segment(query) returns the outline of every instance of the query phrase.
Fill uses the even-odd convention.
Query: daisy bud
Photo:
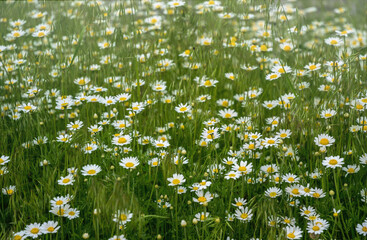
[[[97,119],[98,117],[99,116],[95,113],[93,116],[94,119]]]
[[[192,221],[192,222],[195,226],[198,222],[198,221],[195,217]]]
[[[162,239],[162,237],[159,233],[157,236],[157,239]]]
[[[87,233],[85,233],[82,235],[83,239],[88,239],[89,238],[89,234]]]
[[[181,221],[181,226],[184,227],[188,226],[187,225],[187,222],[184,220]]]
[[[335,194],[336,193],[332,190],[329,191],[330,196],[334,196]]]
[[[155,188],[158,189],[160,187],[157,185],[155,185]]]
[[[189,205],[192,203],[189,199],[187,202],[188,206]]]
[[[220,223],[220,218],[216,218],[215,221],[216,223]]]
[[[111,171],[112,170],[115,168],[112,164],[110,167]]]

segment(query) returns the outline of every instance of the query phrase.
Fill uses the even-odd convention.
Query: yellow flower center
[[[238,171],[244,172],[248,170],[247,169],[245,166],[242,166],[238,168]]]
[[[242,219],[247,219],[248,218],[248,214],[246,213],[242,213],[241,216]]]
[[[294,189],[290,192],[292,192],[292,194],[297,195],[299,194],[299,190],[298,189]]]
[[[67,183],[71,181],[70,180],[69,178],[66,178],[62,180],[63,183]]]
[[[134,167],[134,163],[130,162],[128,162],[124,165],[129,168],[130,168]]]
[[[296,237],[294,233],[292,232],[288,234],[287,233],[287,237],[291,239],[294,239]]]
[[[276,197],[277,193],[275,192],[270,192],[269,195],[271,197]]]
[[[127,216],[125,214],[121,214],[120,216],[120,220],[123,221],[127,220]]]
[[[126,138],[122,137],[118,139],[118,143],[123,144],[121,143],[126,143],[127,142]]]
[[[208,200],[204,197],[199,197],[198,200],[200,202],[205,202]]]
[[[86,172],[91,175],[96,173],[96,170],[92,169]]]
[[[179,184],[180,182],[180,180],[178,179],[173,179],[172,183],[175,185]]]
[[[33,228],[33,230],[32,228],[30,232],[33,234],[37,234],[39,231],[39,229],[37,228]]]
[[[316,65],[312,65],[310,66],[309,67],[310,70],[314,70],[318,67]]]
[[[55,230],[54,227],[51,226],[47,228],[48,233],[49,232],[53,232]]]
[[[339,162],[335,159],[331,159],[330,161],[329,159],[329,164],[331,165],[335,165]]]
[[[332,40],[331,39],[330,44],[334,45],[338,43],[338,41],[336,40]]]
[[[323,145],[328,145],[329,144],[329,140],[327,138],[323,138],[320,140],[320,144]]]

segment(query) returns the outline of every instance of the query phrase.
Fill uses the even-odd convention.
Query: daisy
[[[103,127],[101,126],[99,126],[96,124],[91,126],[89,128],[88,126],[88,131],[92,133],[96,133],[102,131],[103,129]]]
[[[43,223],[41,227],[41,229],[45,234],[48,233],[56,233],[60,227],[59,225],[58,227],[58,222],[56,221],[50,221]]]
[[[185,177],[181,174],[179,174],[175,173],[174,175],[173,173],[173,177],[167,179],[170,183],[167,185],[171,186],[175,186],[180,185],[186,181],[184,178]]]
[[[90,154],[97,149],[97,145],[92,143],[93,144],[88,144],[90,143],[86,144],[83,148],[83,150],[86,154]]]
[[[252,215],[252,210],[247,207],[243,208],[244,207],[237,209],[236,209],[235,213],[235,217],[241,221],[251,221],[253,214]]]
[[[360,167],[355,164],[353,165],[347,165],[347,167],[344,167],[341,169],[347,173],[346,176],[349,174],[353,174],[359,172],[360,168]]]
[[[191,106],[188,104],[181,104],[183,103],[179,104],[179,106],[175,107],[175,111],[179,113],[183,113],[190,112],[191,110]]]
[[[326,109],[328,110],[323,110],[321,113],[321,117],[326,119],[331,117],[335,115],[337,113],[336,111],[331,109]]]
[[[58,207],[66,205],[70,200],[71,199],[67,196],[57,196],[59,197],[54,197],[50,202],[51,206],[54,207]]]
[[[365,165],[367,165],[367,153],[363,154],[363,155],[359,157],[360,164]]]
[[[235,171],[239,172],[240,174],[245,175],[251,172],[252,170],[252,165],[253,167],[252,163],[248,163],[247,161],[240,161],[240,163],[234,163],[232,167],[232,170]]]
[[[80,217],[79,216],[80,211],[75,208],[68,208],[65,213],[66,217],[70,220]]]
[[[317,213],[316,212],[315,208],[311,207],[313,206],[309,206],[307,207],[302,207],[301,210],[301,216],[309,216],[311,214]]]
[[[277,198],[275,197],[281,196],[282,192],[280,188],[275,187],[272,187],[268,188],[265,192],[265,196],[272,198]]]
[[[290,73],[292,70],[289,66],[285,65],[284,66],[280,65],[275,65],[277,66],[272,67],[271,71],[275,73],[283,74],[286,73]]]
[[[213,199],[212,194],[210,192],[206,192],[205,195],[203,190],[199,190],[195,192],[197,196],[197,198],[193,198],[194,203],[195,202],[197,202],[201,205],[202,205],[209,202]]]
[[[73,175],[70,174],[65,177],[61,177],[58,181],[58,184],[61,185],[73,185],[74,181],[75,181]]]
[[[291,51],[295,48],[294,47],[291,43],[284,42],[286,43],[281,43],[279,46],[281,49],[287,52]]]
[[[10,161],[9,156],[2,155],[0,158],[0,165],[4,165]]]
[[[335,139],[333,137],[326,134],[320,134],[316,137],[315,137],[314,141],[317,146],[322,147],[328,147],[332,145],[335,141]]]
[[[262,143],[262,145],[266,148],[275,146],[276,148],[280,142],[280,139],[277,137],[271,137],[269,138],[265,138]]]
[[[315,198],[322,198],[326,196],[322,189],[316,188],[312,188],[311,191],[312,195],[311,196]]]
[[[286,229],[286,233],[287,239],[298,239],[302,238],[302,235],[303,231],[297,226],[287,226]]]
[[[45,233],[41,228],[41,224],[39,223],[33,223],[26,226],[24,231],[25,233],[25,237],[30,237],[34,239],[39,237],[41,235]]]
[[[225,73],[225,77],[228,79],[233,80],[235,80],[237,76],[233,73]]]
[[[37,109],[38,108],[30,103],[24,103],[19,106],[18,107],[19,111],[20,111],[27,113],[33,111]]]
[[[186,3],[185,2],[181,0],[173,0],[175,1],[170,1],[167,3],[169,7],[174,8],[182,6]]]
[[[13,195],[16,191],[16,186],[11,185],[2,189],[2,193],[5,195]]]
[[[301,190],[302,186],[297,184],[293,185],[290,185],[292,186],[286,188],[285,191],[292,197],[298,197],[302,196],[302,194],[300,190]]]
[[[276,133],[276,137],[277,136],[282,139],[284,139],[289,138],[291,134],[292,134],[290,130],[286,129],[281,129]]]
[[[81,172],[83,176],[92,176],[97,175],[100,171],[101,173],[101,167],[95,164],[89,164],[91,165],[86,165],[82,168]]]
[[[15,240],[20,240],[24,239],[23,236],[25,236],[25,232],[24,231],[20,231],[12,234],[12,238],[9,238]]]
[[[121,135],[117,136],[114,136],[112,140],[112,144],[120,146],[127,145],[131,143],[132,139],[130,136],[131,135]]]
[[[365,236],[367,236],[367,220],[366,222],[367,218],[362,224],[358,224],[356,228],[356,230],[358,233],[359,234]]]
[[[180,186],[177,188],[177,193],[180,194],[186,193],[187,190],[186,187]]]
[[[230,119],[228,118],[233,118],[238,116],[238,113],[231,109],[224,109],[226,110],[221,110],[219,111],[219,115],[223,118]]]
[[[72,136],[68,134],[60,134],[56,139],[57,142],[62,142],[67,143],[71,141],[71,138]]]
[[[133,213],[130,212],[130,210],[126,209],[123,210],[117,210],[114,215],[113,213],[113,219],[111,219],[115,222],[117,222],[124,225],[128,222],[130,222],[133,216]]]
[[[231,204],[234,206],[239,207],[239,208],[244,206],[244,204],[245,206],[247,202],[248,201],[243,198],[235,198],[234,201],[236,202]]]
[[[313,71],[315,71],[321,69],[321,64],[317,63],[319,64],[311,63],[309,63],[309,64],[305,66],[305,69],[312,72]]]
[[[210,213],[208,212],[203,212],[195,214],[195,218],[202,222],[203,222],[209,217]]]
[[[238,179],[240,177],[240,173],[237,171],[231,171],[227,173],[226,173],[224,177],[226,180],[233,179]]]
[[[167,148],[170,144],[169,145],[168,141],[158,140],[159,141],[155,140],[154,141],[153,145],[157,148]]]
[[[330,168],[335,169],[337,167],[342,167],[342,164],[344,164],[344,159],[339,157],[340,156],[329,156],[331,157],[326,157],[322,162],[323,165],[327,167],[325,168]]]
[[[299,182],[299,179],[297,175],[291,173],[287,173],[289,174],[286,174],[282,177],[284,182],[291,183],[295,183]]]
[[[140,163],[137,157],[128,157],[121,159],[121,160],[119,164],[119,165],[126,169],[135,169]]]
[[[83,122],[79,120],[78,120],[74,122],[69,122],[71,123],[67,124],[67,128],[71,131],[75,131],[81,128],[82,126],[83,128]]]
[[[281,74],[274,72],[271,73],[266,75],[265,79],[269,81],[272,81],[277,79],[281,77]]]
[[[260,167],[260,170],[264,172],[265,173],[276,173],[278,172],[278,168],[276,164],[273,164],[269,165],[264,165]]]
[[[337,47],[343,45],[344,43],[344,41],[340,38],[335,37],[332,37],[325,39],[325,43],[329,45]]]
[[[123,234],[118,236],[116,235],[115,235],[107,240],[127,240]]]
[[[212,182],[204,180],[203,180],[199,183],[200,185],[200,189],[203,190],[210,186],[212,183]]]

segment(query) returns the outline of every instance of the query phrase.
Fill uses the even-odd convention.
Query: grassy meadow
[[[0,1],[0,240],[43,239],[47,240],[82,239],[110,240],[139,239],[211,239],[237,240],[249,239],[367,239],[367,4],[362,0],[338,1],[217,0],[54,1]]]

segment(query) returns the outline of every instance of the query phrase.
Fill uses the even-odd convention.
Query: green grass
[[[338,1],[298,1],[290,3],[270,0],[218,1],[224,9],[200,8],[204,1],[187,1],[182,7],[170,8],[167,1],[150,1],[92,2],[79,5],[75,2],[0,2],[0,108],[0,157],[9,156],[9,162],[0,164],[0,186],[5,192],[0,195],[0,239],[16,239],[13,233],[23,231],[33,223],[58,222],[59,229],[52,233],[34,236],[39,239],[84,239],[87,232],[90,239],[108,239],[122,234],[128,239],[287,239],[286,219],[294,218],[294,224],[304,232],[297,239],[366,239],[356,228],[367,218],[366,196],[361,196],[361,190],[366,188],[366,123],[357,122],[366,117],[367,87],[367,63],[366,58],[367,30],[366,7],[363,1],[353,0],[344,5]],[[298,177],[300,186],[322,189],[324,197],[307,196],[291,197],[287,188],[295,185],[284,181],[276,184],[271,175],[260,168],[271,164],[277,165],[279,175],[293,174]],[[67,109],[61,109],[61,99],[85,96],[113,97],[123,93],[130,93],[131,99],[110,105],[82,100]],[[56,196],[73,196],[68,205],[80,214],[74,220],[51,213],[51,202]],[[329,226],[316,236],[306,229],[309,220],[300,214],[302,207],[314,207],[319,219],[327,220]],[[251,171],[235,180],[223,178],[233,168],[222,161],[230,156],[253,165]],[[189,187],[204,180],[212,182],[203,192],[210,192],[214,198],[205,204],[196,203],[197,195]],[[339,156],[344,159],[343,167],[355,164],[361,169],[357,172],[347,174],[340,166],[333,170],[322,163],[329,156]],[[202,147],[199,143],[208,121],[213,119],[218,121],[213,125],[219,136]],[[233,215],[240,208],[232,205],[237,198],[245,198],[251,221],[241,221]],[[174,173],[183,174],[187,193],[177,194],[177,186],[168,186]],[[265,138],[275,137],[281,129],[289,130],[292,134],[271,147],[264,147]],[[292,71],[273,81],[265,79],[278,64],[290,67]],[[345,42],[339,46],[329,46],[324,39],[337,36],[336,30],[342,31],[352,29],[347,37],[338,37]],[[335,142],[324,151],[314,141],[322,133],[334,138]],[[123,224],[112,221],[117,210],[131,212],[133,217]],[[140,164],[134,169],[124,169],[119,163],[125,157],[136,157]],[[68,168],[78,168],[71,185],[60,185],[57,181],[69,174]],[[131,136],[131,142],[123,146],[115,145],[112,140],[118,133]],[[102,170],[94,176],[83,176],[83,166],[97,164]],[[302,76],[294,74],[310,63],[321,64],[319,69]],[[271,109],[262,106],[266,100],[280,102],[287,93],[295,97]],[[32,33],[41,22],[51,31],[43,37],[33,37]],[[109,119],[102,131],[92,134],[87,128]],[[283,193],[274,199],[264,194],[271,187],[278,187]],[[130,125],[118,131],[111,123],[125,119]],[[233,109],[239,115],[227,118],[219,115],[219,111]],[[288,52],[281,48],[279,39],[286,39],[294,48]],[[201,86],[200,79],[211,79],[219,81],[212,87]],[[155,91],[151,85],[162,80],[166,91]],[[74,132],[66,126],[79,120],[84,124]],[[62,133],[73,135],[67,143],[56,141]],[[182,103],[192,108],[182,114],[174,109]],[[89,78],[90,82],[83,87],[73,82],[79,78]],[[82,149],[91,142],[98,147],[89,154]],[[167,147],[156,147],[153,141],[160,139],[169,142]],[[327,67],[327,61],[344,61],[341,67]],[[144,104],[142,111],[132,114],[133,103]],[[187,164],[174,164],[175,155],[187,159]],[[34,145],[33,140],[39,137],[47,137],[47,143]],[[323,118],[322,110],[335,110],[330,118]],[[25,113],[23,104],[31,104],[37,109]],[[210,216],[201,222],[195,215],[202,212]],[[220,18],[219,13],[234,13],[231,19]],[[159,166],[153,167],[147,162],[159,158]],[[269,218],[281,220],[275,226],[269,226]],[[97,44],[106,40],[111,46],[104,49]],[[205,103],[198,100],[203,94],[211,97]],[[104,87],[105,91],[93,93],[92,87]],[[31,17],[37,10],[46,14],[42,17]],[[22,26],[14,26],[17,19],[26,20]],[[141,144],[144,137],[151,137],[150,144]],[[15,30],[24,30],[24,36],[16,37]],[[301,90],[298,85],[304,81],[310,86]],[[89,68],[97,63],[101,68],[95,72]],[[249,135],[256,133],[262,137],[255,141]],[[229,106],[217,104],[220,99],[229,102]],[[165,59],[171,60],[166,67],[159,64]],[[251,71],[243,69],[243,65],[257,67]],[[225,77],[225,73],[234,73],[234,80]],[[210,38],[209,43],[199,42],[202,37]],[[261,90],[261,94],[251,95],[251,90]],[[6,192],[10,186],[16,186],[15,192]],[[330,83],[323,74],[335,77]],[[162,3],[162,9],[153,9],[157,3]],[[360,100],[361,109],[356,108],[355,100]],[[256,142],[254,150],[244,148]],[[51,91],[58,90],[56,96],[47,95]],[[190,57],[179,56],[187,50]],[[333,217],[333,208],[341,211]],[[240,101],[236,100],[237,93],[244,98]],[[328,91],[318,90],[325,84]],[[144,86],[133,85],[144,80]],[[361,130],[352,133],[351,126]],[[272,125],[271,117],[279,117]],[[335,12],[344,6],[344,13]],[[240,15],[251,16],[245,21]],[[232,214],[233,222],[228,219],[228,214]],[[297,32],[288,31],[297,26]],[[50,75],[54,69],[58,76]],[[24,60],[18,66],[16,60]],[[145,61],[139,59],[144,53]],[[309,11],[314,6],[318,11]]]

